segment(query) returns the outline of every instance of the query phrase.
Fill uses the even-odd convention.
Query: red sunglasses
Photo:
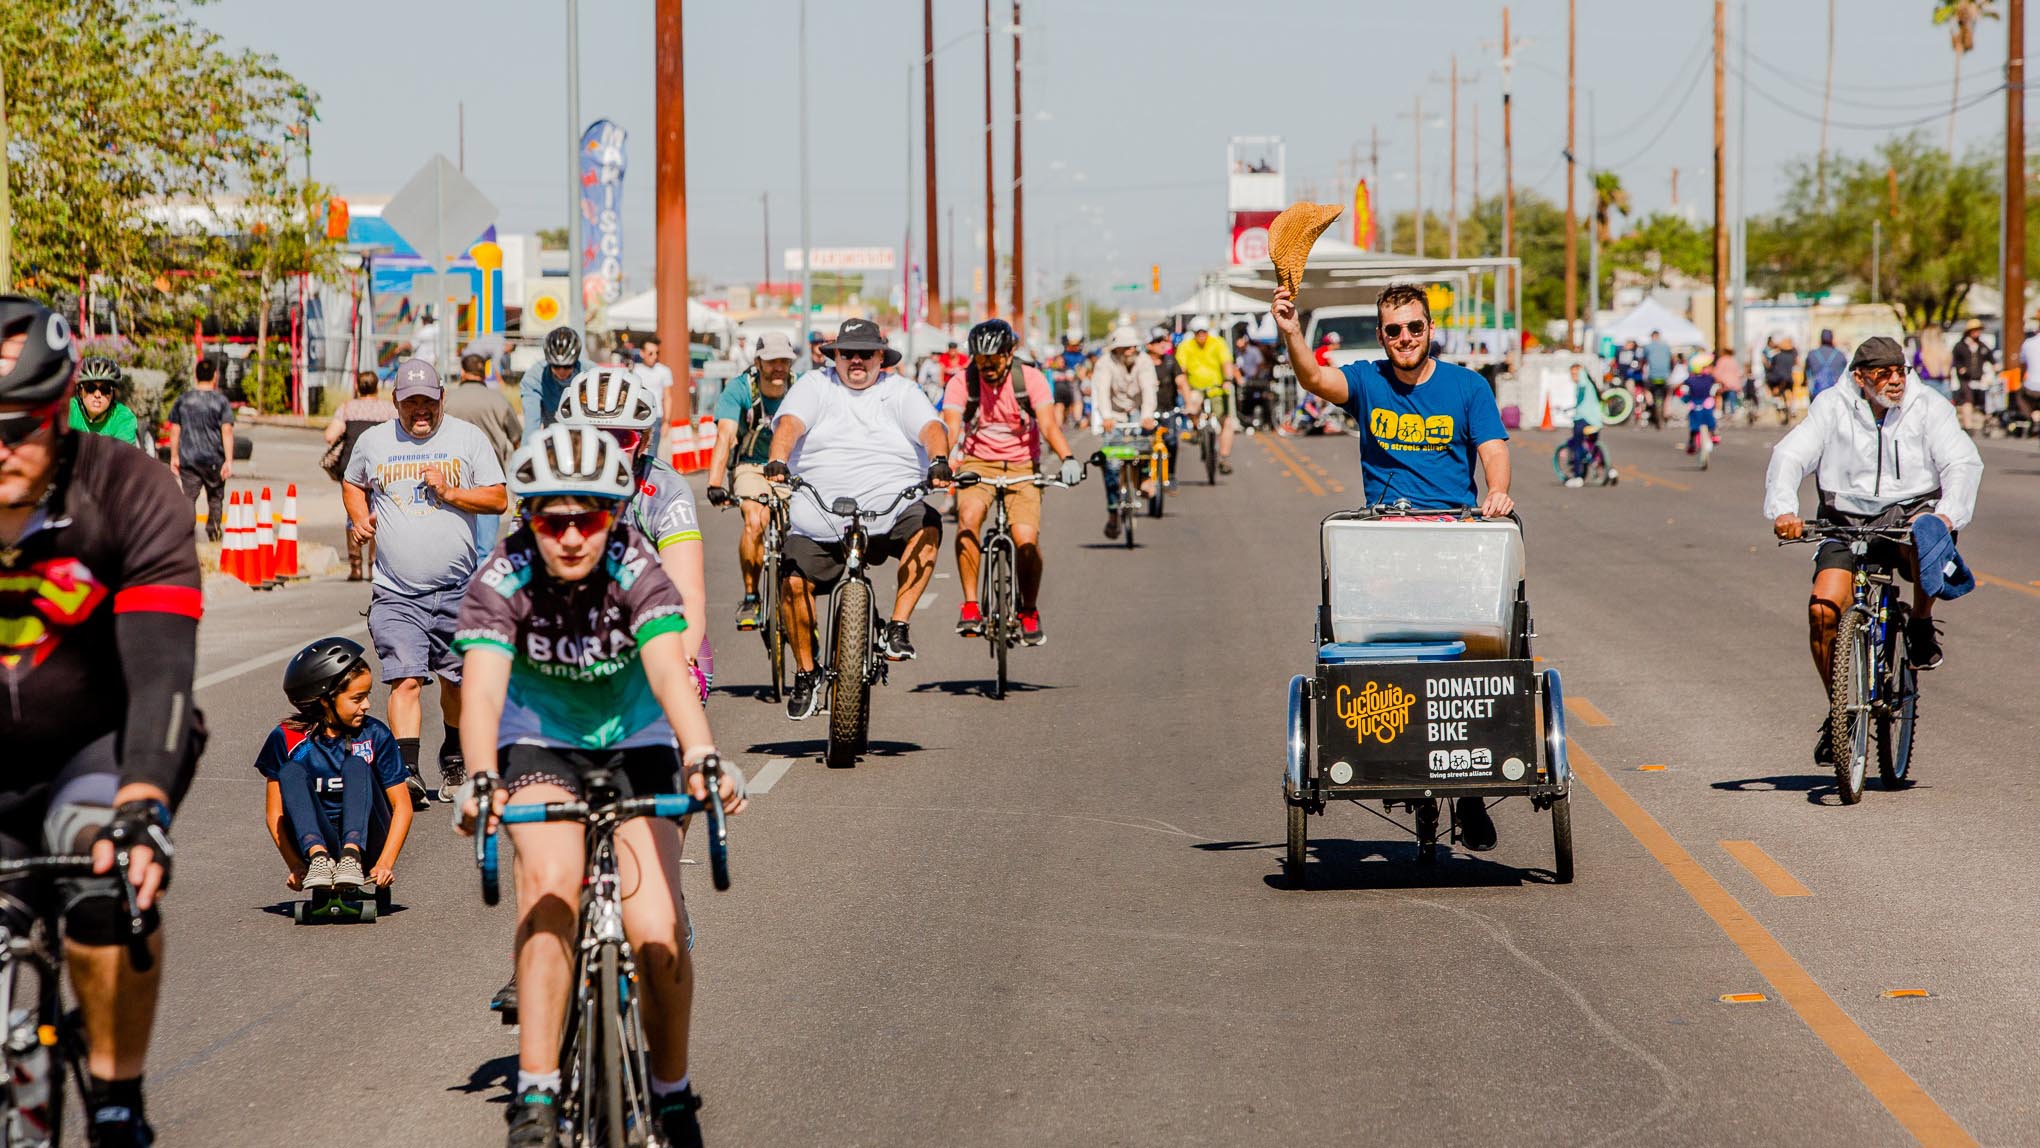
[[[0,445],[12,449],[52,424],[69,400],[59,400],[39,408],[0,417]]]
[[[627,454],[634,452],[645,439],[644,431],[633,429],[610,427],[603,427],[604,432],[617,442],[620,448]]]
[[[533,530],[538,534],[551,539],[561,538],[571,529],[577,530],[584,539],[606,530],[613,524],[616,512],[610,509],[596,509],[576,512],[555,512],[534,514],[528,517]]]

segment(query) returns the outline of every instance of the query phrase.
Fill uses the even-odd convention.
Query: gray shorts
[[[457,685],[463,658],[451,648],[464,589],[448,589],[415,596],[399,594],[379,586],[373,588],[367,622],[380,665],[382,683],[427,678],[435,674]]]

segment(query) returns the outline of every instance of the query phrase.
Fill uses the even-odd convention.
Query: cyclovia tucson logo
[[[1408,726],[1411,712],[1417,699],[1416,695],[1394,684],[1384,688],[1370,680],[1357,694],[1343,684],[1337,687],[1334,694],[1335,712],[1349,729],[1355,731],[1357,743],[1364,744],[1371,736],[1384,745],[1392,743]]]

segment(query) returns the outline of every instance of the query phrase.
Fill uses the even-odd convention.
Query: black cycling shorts
[[[99,831],[113,819],[113,799],[119,787],[120,772],[116,755],[116,734],[109,733],[87,744],[41,787],[45,799],[17,804],[0,814],[0,858],[13,859],[35,856],[88,852]],[[0,883],[0,910],[12,927],[24,930],[33,919],[54,920],[69,904],[84,896],[118,894],[118,877],[111,873],[104,876],[59,879],[28,877]]]
[[[514,796],[521,788],[540,783],[559,785],[579,800],[583,795],[582,777],[589,769],[606,768],[618,774],[618,786],[625,796],[644,796],[681,792],[682,760],[674,746],[646,746],[604,750],[577,750],[533,745],[515,744],[498,749],[498,768],[505,788]]]
[[[790,533],[783,541],[782,559],[788,574],[797,574],[817,588],[826,590],[842,577],[845,569],[843,544],[839,541],[826,542]],[[894,523],[885,533],[869,536],[865,557],[867,567],[875,567],[902,556],[911,539],[924,530],[936,530],[938,547],[942,517],[927,501],[920,500],[904,508]]]

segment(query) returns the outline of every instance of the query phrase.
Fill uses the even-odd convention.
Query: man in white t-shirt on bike
[[[801,721],[819,708],[814,592],[829,590],[845,571],[844,520],[822,509],[847,496],[865,511],[882,511],[904,490],[920,483],[949,481],[947,430],[926,396],[913,381],[891,370],[902,358],[870,320],[846,320],[827,349],[835,365],[808,372],[795,382],[778,409],[765,479],[780,483],[797,474],[809,488],[791,497],[789,532],[783,550],[785,618],[798,672],[788,699],[788,716]],[[914,659],[908,621],[933,576],[941,532],[941,517],[927,502],[916,499],[864,524],[870,541],[864,557],[872,567],[899,558],[897,591],[890,622],[878,633],[878,646],[890,661]]]

